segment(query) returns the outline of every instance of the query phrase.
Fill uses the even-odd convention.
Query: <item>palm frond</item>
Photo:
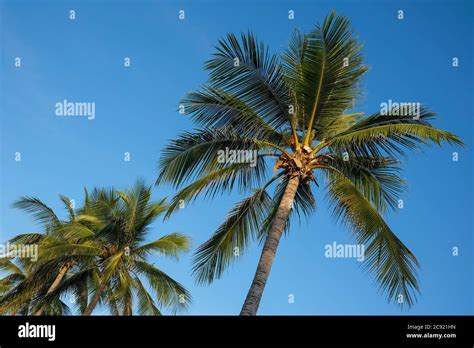
[[[11,260],[9,258],[1,257],[0,260],[0,271],[4,271],[9,273],[10,274],[14,274],[23,275],[23,271]]]
[[[63,203],[69,215],[70,222],[75,220],[75,212],[72,206],[72,202],[71,199],[61,194],[59,196],[60,199]]]
[[[246,163],[234,163],[212,172],[196,180],[181,190],[173,197],[166,215],[168,217],[180,206],[181,202],[192,202],[201,192],[205,198],[213,198],[217,194],[223,194],[227,192],[231,192],[234,188],[236,183],[240,192],[244,192],[250,187],[260,186],[267,172],[267,167],[265,161],[261,155],[257,159],[255,168]]]
[[[264,218],[268,215],[271,205],[271,198],[264,188],[258,190],[251,196],[238,203],[231,211],[224,222],[216,231],[209,240],[200,246],[195,253],[193,261],[193,273],[199,283],[210,283],[216,278],[220,278],[225,269],[237,259],[235,252],[237,249],[239,255],[244,251],[250,241],[256,237]]]
[[[328,172],[330,182],[328,188],[328,195],[335,217],[339,219],[352,230],[355,236],[357,243],[365,245],[365,259],[363,265],[364,269],[374,276],[380,288],[386,295],[389,301],[393,301],[402,307],[406,306],[411,307],[416,299],[416,293],[419,289],[416,277],[416,271],[419,264],[412,252],[398,239],[375,208],[364,196],[350,180],[338,173]]]
[[[137,254],[143,257],[152,252],[157,252],[167,256],[178,258],[178,257],[181,252],[185,252],[189,250],[190,240],[188,236],[178,233],[173,233],[164,236],[154,241],[141,246],[133,250],[132,253]]]
[[[187,290],[178,282],[173,279],[165,273],[147,262],[136,261],[137,270],[145,276],[151,287],[155,290],[158,304],[166,308],[170,308],[173,313],[179,312],[187,309],[191,303],[191,296]]]
[[[327,165],[333,168],[349,179],[364,196],[368,200],[375,206],[377,210],[383,213],[389,208],[395,209],[400,198],[406,186],[406,181],[401,178],[400,174],[401,168],[398,166],[400,161],[392,157],[378,157],[374,156],[366,157],[359,157],[353,153],[346,158],[334,155],[327,157]]]
[[[26,234],[21,234],[17,235],[9,240],[10,243],[15,244],[34,244],[39,243],[44,237],[45,239],[45,235],[41,233],[24,233]]]
[[[134,277],[137,291],[138,305],[138,315],[151,315],[158,316],[162,314],[156,305],[152,297],[147,290],[141,281],[139,277]]]
[[[298,114],[298,124],[301,131],[306,131],[304,142],[310,144],[313,138],[321,139],[327,125],[351,106],[354,100],[360,97],[360,89],[358,85],[361,76],[367,69],[362,63],[361,46],[354,37],[349,27],[349,20],[332,12],[324,21],[322,26],[317,25],[309,34],[303,35],[297,31],[293,32],[288,49],[283,56],[286,77],[296,99]]]
[[[185,107],[186,113],[192,115],[193,120],[202,127],[225,128],[232,128],[243,137],[248,137],[272,141],[279,143],[282,141],[282,135],[271,126],[248,105],[238,98],[230,94],[225,91],[208,86],[203,86],[202,90],[190,92],[186,96],[181,102]]]
[[[361,156],[383,156],[387,154],[393,156],[404,154],[404,149],[416,149],[421,145],[425,145],[431,142],[440,145],[443,140],[450,144],[463,145],[462,141],[453,133],[437,129],[430,124],[427,119],[433,118],[434,114],[425,108],[421,108],[420,114],[420,118],[409,115],[388,116],[377,113],[364,119],[360,120],[351,127],[327,140],[324,145],[328,147],[333,151],[339,153],[346,151],[354,153]]]
[[[209,83],[211,87],[220,89],[237,98],[253,110],[273,128],[278,129],[283,126],[289,127],[288,104],[288,90],[286,85],[282,68],[278,57],[269,53],[268,49],[250,33],[241,34],[240,40],[233,34],[228,34],[225,39],[221,39],[212,58],[204,65],[209,72]]]
[[[54,211],[38,198],[28,196],[24,196],[17,200],[13,205],[13,207],[23,210],[28,213],[33,215],[36,220],[45,226],[49,228],[50,225],[56,226],[61,224],[60,220],[54,212]]]
[[[173,141],[163,150],[159,165],[160,170],[158,175],[157,184],[168,182],[177,187],[188,181],[196,180],[215,171],[216,171],[230,164],[219,161],[219,150],[225,151],[228,149],[239,151],[244,150],[249,151],[270,150],[274,144],[252,138],[243,138],[234,130],[229,128],[223,129],[211,128],[209,129],[204,129],[193,132],[186,132]]]

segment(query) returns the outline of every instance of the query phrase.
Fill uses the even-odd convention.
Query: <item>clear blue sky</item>
[[[334,242],[352,243],[351,234],[331,219],[324,197],[319,192],[317,213],[307,222],[293,225],[290,235],[282,240],[260,308],[259,314],[473,314],[473,168],[472,164],[473,104],[473,8],[472,1],[200,1],[3,1],[1,5],[1,129],[0,242],[16,234],[37,231],[39,227],[25,214],[12,208],[11,203],[21,195],[35,195],[65,215],[57,196],[60,192],[79,202],[83,196],[83,187],[102,186],[128,187],[139,177],[154,183],[160,149],[180,132],[193,129],[192,122],[176,112],[179,99],[188,91],[207,81],[201,64],[209,57],[218,38],[228,33],[252,30],[277,53],[284,48],[293,28],[309,29],[333,9],[351,19],[353,28],[363,42],[366,62],[371,68],[364,80],[366,95],[360,106],[363,111],[377,111],[380,103],[389,100],[423,102],[440,114],[434,123],[437,127],[455,132],[468,144],[466,149],[432,147],[411,155],[404,165],[410,191],[403,197],[405,208],[388,217],[391,227],[417,256],[421,264],[419,279],[422,293],[417,305],[405,313],[388,303],[354,259],[329,259],[324,257],[324,245]],[[190,273],[191,259],[189,254],[176,263],[157,256],[156,264],[189,288],[195,300],[188,314],[238,314],[253,276],[260,250],[256,244],[222,279],[209,286],[196,286]],[[165,233],[180,231],[192,235],[194,248],[205,241],[222,221],[226,213],[240,197],[232,194],[212,201],[200,200],[181,211],[166,222],[155,224],[151,237],[155,239]],[[96,119],[55,117],[54,104],[63,100],[96,102]],[[161,187],[154,190],[155,199],[172,193],[169,187]],[[123,57],[131,57],[132,67],[123,68]],[[22,68],[14,68],[14,57],[22,57]],[[67,12],[72,9],[76,11],[76,21],[69,20]],[[459,68],[452,68],[452,57],[459,57]],[[450,155],[459,150],[459,162],[453,162]],[[179,9],[185,10],[186,20],[178,20]],[[295,11],[295,20],[288,20],[287,14],[290,9]],[[131,152],[131,162],[123,161],[124,152]],[[405,20],[396,20],[399,9],[404,11]],[[459,247],[459,257],[452,256],[453,246]],[[21,152],[22,162],[15,162],[15,152]],[[288,294],[294,294],[295,303],[288,303]]]

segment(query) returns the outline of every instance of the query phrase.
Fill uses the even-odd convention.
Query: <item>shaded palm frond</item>
[[[383,213],[389,208],[394,209],[397,207],[397,203],[406,187],[406,182],[400,176],[400,169],[399,165],[400,161],[392,157],[378,157],[374,156],[366,157],[359,157],[353,154],[346,157],[342,157],[333,155],[327,158],[327,165],[336,170],[349,179],[364,196],[367,199],[375,206],[377,210]]]
[[[189,181],[196,180],[213,172],[223,168],[230,164],[225,161],[221,161],[222,153],[228,150],[239,151],[245,150],[248,153],[256,152],[260,154],[265,150],[268,152],[274,152],[278,151],[273,143],[251,138],[246,138],[242,137],[234,130],[230,128],[221,129],[215,128],[211,128],[181,134],[177,139],[168,144],[162,152],[162,156],[159,163],[160,170],[156,184],[168,182],[177,187]],[[247,171],[254,169],[259,166],[253,167],[248,166],[241,166],[242,170],[246,167]]]
[[[264,158],[259,156],[256,161],[254,168],[247,163],[234,163],[212,172],[196,180],[178,192],[173,198],[170,204],[169,209],[166,215],[168,217],[180,206],[182,202],[192,202],[201,192],[205,198],[214,198],[215,195],[230,192],[234,189],[236,182],[240,192],[244,192],[250,187],[260,185],[262,181],[266,178],[267,168]]]
[[[237,259],[245,250],[251,240],[256,237],[265,217],[268,216],[270,208],[272,204],[271,198],[263,188],[258,190],[251,196],[238,203],[229,213],[225,221],[219,227],[209,240],[200,246],[195,253],[193,261],[193,273],[199,283],[210,283],[216,278],[220,278],[225,269]]]
[[[165,273],[147,262],[136,261],[136,267],[139,273],[143,274],[146,278],[151,287],[155,290],[158,305],[163,307],[170,308],[173,313],[184,311],[188,308],[192,300],[190,293],[178,282],[173,279]]]
[[[210,127],[217,128],[232,128],[243,137],[249,137],[264,140],[272,141],[280,144],[283,140],[282,134],[272,127],[247,104],[238,98],[230,94],[225,91],[208,86],[203,86],[201,90],[190,92],[186,96],[181,102],[185,107],[186,113],[191,115],[194,121],[204,128]]]
[[[362,267],[373,274],[380,288],[386,295],[389,301],[393,301],[402,307],[412,306],[416,299],[416,294],[419,290],[416,274],[416,270],[419,265],[417,260],[411,251],[398,239],[372,204],[364,196],[350,180],[338,173],[328,172],[330,180],[328,188],[328,195],[335,217],[339,219],[352,230],[355,236],[357,243],[365,245],[365,259]]]
[[[211,87],[220,89],[242,101],[272,127],[278,129],[283,126],[289,127],[288,102],[288,91],[285,81],[282,67],[277,56],[269,53],[268,49],[250,33],[241,34],[240,40],[233,34],[228,34],[225,39],[220,39],[212,58],[204,65],[209,72],[209,83]]]
[[[52,226],[54,227],[62,224],[61,223],[60,220],[54,212],[54,211],[38,198],[28,196],[24,196],[17,200],[13,205],[16,208],[23,210],[28,213],[33,215],[33,216],[38,222],[42,224],[48,229]]]

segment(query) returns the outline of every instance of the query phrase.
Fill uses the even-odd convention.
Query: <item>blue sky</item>
[[[321,191],[317,193],[317,213],[308,222],[293,223],[291,233],[282,240],[259,311],[263,314],[473,314],[473,227],[472,210],[473,168],[472,164],[473,98],[473,6],[471,1],[192,1],[17,1],[1,0],[1,103],[0,242],[16,234],[40,230],[30,217],[10,206],[21,195],[34,195],[65,215],[57,195],[61,192],[80,203],[84,186],[113,186],[124,189],[141,177],[151,184],[156,178],[156,168],[161,148],[180,132],[194,128],[189,119],[177,113],[178,100],[187,92],[205,82],[207,77],[201,66],[209,57],[218,39],[227,33],[251,30],[276,53],[284,49],[293,28],[309,29],[333,9],[351,19],[353,29],[364,44],[365,62],[371,67],[364,79],[365,97],[358,108],[369,113],[378,110],[380,103],[389,100],[422,102],[438,113],[435,126],[454,132],[466,142],[468,148],[434,147],[411,154],[404,162],[404,176],[409,182],[409,191],[402,197],[405,207],[387,218],[390,226],[419,259],[421,296],[414,308],[402,312],[392,304],[388,304],[369,276],[362,271],[355,259],[330,259],[324,257],[324,246],[333,242],[352,243],[350,232],[333,221]],[[188,314],[238,314],[257,265],[260,248],[255,244],[222,278],[209,286],[196,286],[190,273],[191,254],[176,262],[156,256],[155,264],[184,284],[192,293],[194,301]],[[199,200],[180,211],[168,221],[155,224],[150,238],[177,231],[191,235],[195,248],[211,235],[240,196],[235,194],[210,201]],[[55,117],[55,103],[63,100],[96,102],[95,120]],[[168,186],[154,189],[154,197],[159,198],[174,193]],[[124,57],[131,57],[131,67],[123,68]],[[186,20],[178,20],[178,10],[185,10]],[[452,67],[452,57],[459,57],[459,68]],[[295,20],[288,20],[288,10],[295,10]],[[404,20],[397,20],[397,10],[404,10]],[[459,152],[459,161],[452,162],[452,151]],[[15,57],[21,57],[21,68],[14,67]],[[76,20],[67,18],[71,9],[76,11]],[[459,257],[452,256],[452,247],[459,247]],[[130,152],[131,162],[124,161],[124,152]],[[15,152],[21,152],[21,162],[15,162]],[[294,304],[287,301],[290,294],[294,295]]]

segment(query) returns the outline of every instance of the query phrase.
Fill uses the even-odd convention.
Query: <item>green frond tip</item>
[[[190,245],[190,239],[188,236],[178,233],[172,233],[174,234],[165,235],[159,239],[141,246],[133,251],[140,255],[145,255],[152,252],[157,252],[170,257],[178,258],[180,253],[189,251]]]

